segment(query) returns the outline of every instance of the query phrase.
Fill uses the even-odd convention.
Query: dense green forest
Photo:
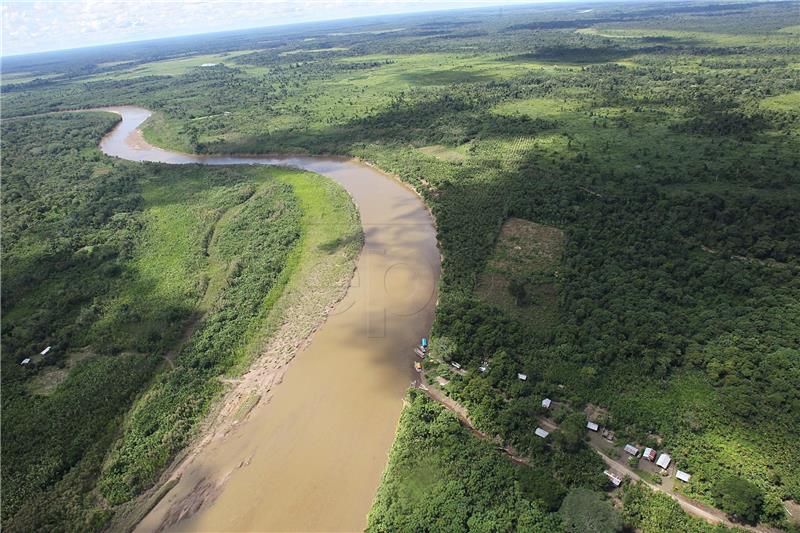
[[[688,497],[723,508],[733,475],[753,483],[761,502],[754,517],[728,513],[738,519],[792,528],[783,501],[800,501],[800,195],[800,8],[798,2],[663,3],[653,4],[597,4],[549,9],[526,7],[421,15],[246,32],[196,43],[180,41],[77,53],[61,62],[43,55],[24,73],[31,81],[3,83],[4,117],[110,104],[139,104],[157,112],[144,129],[148,140],[161,146],[204,153],[333,153],[359,156],[400,177],[418,190],[435,214],[444,261],[433,340],[468,371],[464,376],[431,366],[451,379],[446,391],[466,407],[476,425],[541,463],[533,477],[556,481],[558,503],[527,498],[512,482],[513,470],[431,406],[415,398],[406,413],[369,524],[376,531],[437,520],[462,525],[471,518],[456,506],[419,504],[420,499],[463,489],[466,475],[492,476],[509,502],[487,499],[475,511],[475,528],[523,515],[546,527],[564,527],[550,515],[569,491],[599,489],[602,467],[589,450],[545,449],[534,435],[541,397],[549,396],[575,414],[591,403],[620,439],[669,450],[678,467],[692,473],[692,481],[678,489]],[[86,345],[86,335],[99,340],[96,350],[118,355],[102,364],[129,365],[142,375],[113,389],[125,405],[160,364],[155,357],[146,370],[131,357],[165,351],[191,319],[184,286],[163,309],[175,329],[147,330],[164,319],[135,310],[138,302],[84,304],[121,288],[148,224],[146,190],[170,171],[106,161],[91,144],[113,122],[95,114],[31,120],[4,119],[3,384],[30,381],[18,360],[53,343],[51,364]],[[151,481],[167,456],[139,458],[149,439],[165,439],[167,455],[186,442],[173,434],[149,433],[150,417],[180,400],[157,393],[201,379],[237,358],[208,363],[203,354],[212,348],[201,332],[180,353],[181,371],[161,374],[122,441],[115,445],[101,487],[111,501],[123,500]],[[516,309],[501,309],[478,288],[496,249],[502,223],[512,217],[562,231],[563,248],[548,272],[515,270]],[[687,519],[676,506],[630,487],[623,489],[621,522],[649,532]],[[13,178],[33,165],[58,165],[65,177],[46,186],[54,201],[40,205],[30,199],[35,182]],[[3,483],[24,475],[26,488],[47,486],[53,474],[35,474],[23,461],[8,469],[4,439]],[[249,194],[233,174],[220,171],[220,206]],[[438,478],[416,478],[437,469],[453,477],[453,486],[440,487]],[[53,133],[46,144],[23,125],[35,123]],[[127,315],[143,326],[111,336]],[[212,386],[188,417],[199,417],[215,392]],[[254,200],[266,202],[287,192],[276,185]],[[460,449],[474,461],[447,465]],[[4,493],[4,517],[18,506]],[[30,442],[20,440],[13,457],[25,455]],[[45,401],[54,401],[76,374],[70,378]],[[13,162],[13,153],[37,156]],[[66,472],[60,462],[46,472]],[[592,501],[579,493],[570,501]],[[476,371],[487,360],[489,373]]]

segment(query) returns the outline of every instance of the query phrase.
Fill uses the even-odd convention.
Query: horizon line
[[[32,52],[6,54],[0,49],[0,59],[13,58],[92,49],[135,43],[144,43],[184,37],[221,34],[227,33],[251,31],[263,29],[287,27],[321,23],[374,18],[395,17],[403,15],[428,14],[487,9],[519,8],[552,4],[590,4],[613,3],[659,3],[659,0],[526,0],[520,1],[508,0],[508,3],[494,5],[486,4],[448,8],[439,7],[414,11],[405,11],[357,16],[338,17],[287,22],[200,32],[181,33],[151,38],[141,38],[66,48],[57,48]],[[702,1],[706,0],[676,0],[680,3]],[[765,2],[796,1],[794,0],[761,0]],[[732,3],[743,2],[748,0],[727,0]],[[716,0],[707,0],[714,4]]]

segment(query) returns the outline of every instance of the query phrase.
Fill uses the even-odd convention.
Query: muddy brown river
[[[157,530],[176,502],[186,501],[209,480],[221,487],[214,499],[170,527],[179,531],[362,531],[392,443],[405,391],[413,379],[413,347],[432,324],[440,262],[433,219],[417,195],[398,181],[358,161],[324,157],[202,156],[172,152],[147,145],[138,127],[151,115],[147,109],[126,106],[107,109],[121,115],[123,120],[100,144],[106,154],[130,160],[180,164],[236,165],[253,164],[293,166],[315,172],[336,181],[350,193],[359,211],[366,240],[357,264],[357,270],[347,294],[301,352],[291,362],[281,384],[274,388],[270,402],[257,405],[248,418],[224,438],[201,449],[185,469],[177,485],[161,500],[137,527],[142,531]]]

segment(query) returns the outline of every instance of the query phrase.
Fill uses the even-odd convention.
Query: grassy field
[[[85,81],[119,80],[150,76],[179,76],[200,68],[212,68],[217,65],[235,66],[235,58],[252,52],[252,50],[242,50],[238,51],[215,54],[192,55],[185,57],[156,61],[135,65],[128,69],[115,70],[109,73],[98,74],[88,77]],[[101,65],[104,66],[115,66],[114,62]],[[210,65],[205,67],[202,65]]]
[[[441,145],[431,145],[429,146],[424,146],[419,148],[420,152],[446,162],[457,162],[462,161],[468,157],[466,150],[466,146],[463,146],[452,148]]]
[[[615,39],[656,39],[691,43],[695,45],[706,46],[710,45],[723,46],[744,46],[751,45],[768,47],[794,44],[792,32],[779,30],[768,35],[754,34],[738,34],[704,31],[688,31],[676,28],[640,28],[632,27],[618,28],[607,26],[602,26],[578,31],[584,34],[593,35]]]
[[[34,74],[22,72],[21,73],[5,74],[0,77],[0,86],[12,84],[20,84],[30,82],[37,79],[44,79],[53,78],[59,74]]]
[[[765,108],[780,111],[789,112],[796,111],[800,106],[800,91],[793,92],[769,97],[763,100],[762,104]]]

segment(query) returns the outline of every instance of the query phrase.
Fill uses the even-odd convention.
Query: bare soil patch
[[[73,367],[80,362],[95,355],[88,348],[83,350],[70,353],[67,357],[64,366],[48,366],[41,370],[37,376],[31,380],[29,387],[31,393],[46,396],[52,394],[61,383],[65,381]]]

